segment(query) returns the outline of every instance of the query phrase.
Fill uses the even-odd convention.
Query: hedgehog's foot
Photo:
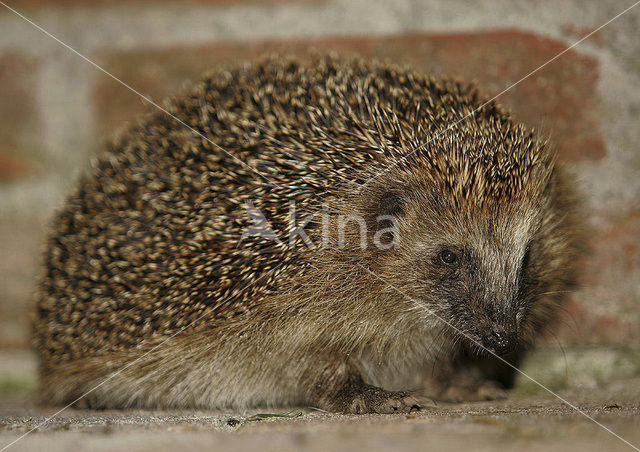
[[[378,413],[382,414],[393,413],[408,413],[413,410],[420,410],[420,404],[413,396],[406,392],[394,391],[388,391],[371,385],[363,384],[354,387],[350,385],[337,393],[333,403],[334,407],[339,411],[345,413],[359,414],[366,413]]]
[[[321,378],[317,379],[312,396],[315,405],[320,408],[331,411],[355,414],[374,413],[408,413],[413,410],[419,410],[422,404],[408,392],[390,391],[374,386],[365,383],[355,368],[347,364],[343,364],[333,368],[329,365],[322,373]],[[431,405],[432,401],[425,399],[425,405]]]

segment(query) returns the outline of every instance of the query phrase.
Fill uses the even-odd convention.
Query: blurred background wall
[[[487,95],[498,94],[631,5],[632,0],[567,1],[357,0],[173,0],[151,1],[119,0],[6,0],[9,5],[135,89],[158,102],[207,70],[276,50],[303,55],[310,48],[329,49],[411,65],[421,71],[452,75],[477,82]],[[499,101],[509,107],[517,118],[548,133],[561,158],[578,177],[590,228],[590,250],[582,277],[583,288],[571,298],[557,338],[548,341],[549,350],[565,349],[564,359],[587,366],[597,361],[600,368],[588,378],[606,378],[607,372],[640,372],[640,227],[640,5],[500,96]],[[0,362],[6,373],[28,361],[28,317],[47,221],[106,137],[152,106],[68,49],[0,5]]]

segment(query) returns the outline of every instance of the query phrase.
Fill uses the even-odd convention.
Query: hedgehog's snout
[[[484,306],[482,311],[475,311],[474,320],[469,322],[472,332],[468,337],[472,346],[480,355],[485,355],[494,354],[500,356],[504,356],[508,355],[515,350],[519,342],[518,325],[518,321],[517,316],[511,314],[511,310],[502,308],[498,309],[495,305]]]
[[[497,325],[482,336],[482,346],[486,348],[490,352],[494,353],[499,356],[503,356],[508,354],[514,350],[517,342],[517,335],[515,331],[510,331]]]

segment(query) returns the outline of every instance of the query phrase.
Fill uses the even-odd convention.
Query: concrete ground
[[[506,401],[465,404],[440,404],[435,408],[400,415],[339,415],[304,409],[255,409],[244,412],[166,411],[98,411],[67,409],[45,423],[58,409],[37,407],[34,394],[35,361],[29,353],[0,354],[0,450],[33,429],[26,437],[10,446],[6,450],[61,451],[76,450],[117,451],[124,450],[160,452],[166,450],[259,450],[263,451],[314,450],[537,450],[548,452],[569,450],[592,451],[632,450],[640,445],[640,377],[632,365],[638,362],[636,351],[586,350],[579,352],[538,351],[523,370],[577,408],[580,412],[525,378],[521,379]]]
[[[286,417],[264,418],[256,413],[281,413],[281,410],[251,410],[247,412],[90,411],[69,409],[8,448],[8,450],[44,450],[48,451],[89,450],[103,451],[120,450],[149,451],[207,449],[231,451],[259,449],[265,451],[314,450],[540,450],[545,452],[567,450],[593,451],[634,450],[621,439],[640,447],[640,399],[638,395],[618,391],[613,399],[601,392],[586,391],[561,394],[583,411],[591,420],[552,396],[515,396],[504,402],[452,405],[448,404],[424,411],[398,415],[340,415],[316,412],[305,409],[293,412]],[[40,424],[56,410],[35,408],[23,400],[4,401],[0,419],[0,447],[4,446]],[[620,438],[607,431],[603,426],[615,432]]]

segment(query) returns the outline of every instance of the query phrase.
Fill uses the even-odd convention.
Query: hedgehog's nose
[[[510,334],[506,332],[494,330],[483,337],[483,345],[490,351],[500,356],[506,355],[514,349],[516,341],[515,334]]]

